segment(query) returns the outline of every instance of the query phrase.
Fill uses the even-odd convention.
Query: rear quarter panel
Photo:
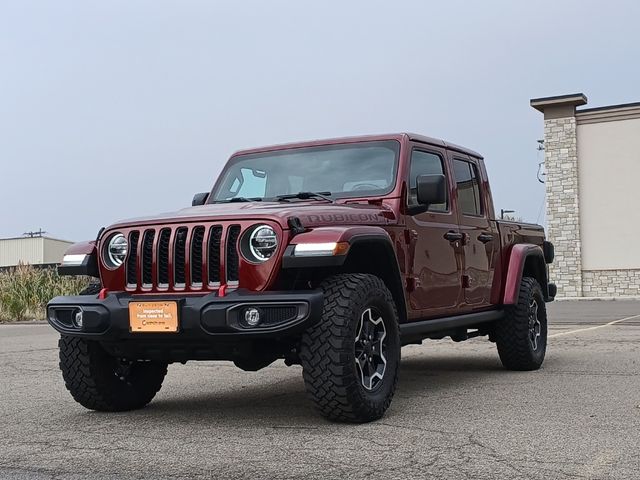
[[[519,222],[514,222],[502,220],[496,220],[500,239],[500,252],[494,278],[500,281],[494,281],[491,296],[491,303],[495,305],[501,305],[504,299],[509,271],[510,259],[515,245],[528,245],[542,248],[543,243],[545,239],[545,235],[543,227],[539,225]]]

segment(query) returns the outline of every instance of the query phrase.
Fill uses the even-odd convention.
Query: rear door
[[[466,309],[469,310],[490,305],[490,296],[493,280],[495,251],[499,244],[499,236],[494,223],[489,218],[488,193],[485,188],[486,184],[481,176],[482,172],[477,160],[468,156],[452,152],[453,176],[455,180],[458,210],[458,219],[459,229],[463,236],[461,243],[463,252],[462,284]]]
[[[447,201],[443,204],[431,205],[428,211],[406,217],[406,233],[409,245],[407,262],[409,270],[409,278],[413,284],[408,296],[413,317],[425,317],[446,315],[456,312],[462,300],[461,281],[462,253],[458,242],[448,240],[446,236],[452,232],[456,233],[458,229],[458,219],[451,201],[452,183],[445,151],[435,147],[415,143],[411,153],[407,201],[409,209],[417,204],[416,179],[418,175],[444,174],[447,180]]]

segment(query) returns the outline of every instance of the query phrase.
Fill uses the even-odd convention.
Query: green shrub
[[[28,319],[44,319],[46,314],[46,305],[51,298],[61,295],[73,295],[78,293],[88,285],[89,279],[85,277],[77,277],[59,276],[56,270],[48,268],[41,269],[26,265],[20,265],[14,268],[0,273],[0,321],[14,321]]]

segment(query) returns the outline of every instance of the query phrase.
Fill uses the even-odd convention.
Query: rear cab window
[[[483,216],[485,212],[483,206],[483,194],[481,190],[478,168],[475,163],[465,160],[454,158],[453,162],[454,176],[456,183],[458,203],[458,208],[463,215],[472,216]]]

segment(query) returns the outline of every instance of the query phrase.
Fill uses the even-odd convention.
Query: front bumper
[[[320,290],[283,292],[255,292],[236,290],[223,297],[213,293],[202,296],[148,295],[132,295],[125,292],[114,292],[101,299],[96,295],[54,297],[47,305],[48,322],[59,332],[66,335],[105,341],[159,340],[184,344],[189,342],[206,343],[217,339],[237,340],[263,338],[286,338],[302,331],[319,320],[322,314],[323,298]],[[131,332],[129,320],[129,302],[175,300],[178,305],[178,333],[149,333]],[[264,319],[255,327],[250,327],[242,322],[243,309],[252,307],[258,308]],[[74,313],[81,309],[83,318],[82,327],[77,327],[73,320]]]

